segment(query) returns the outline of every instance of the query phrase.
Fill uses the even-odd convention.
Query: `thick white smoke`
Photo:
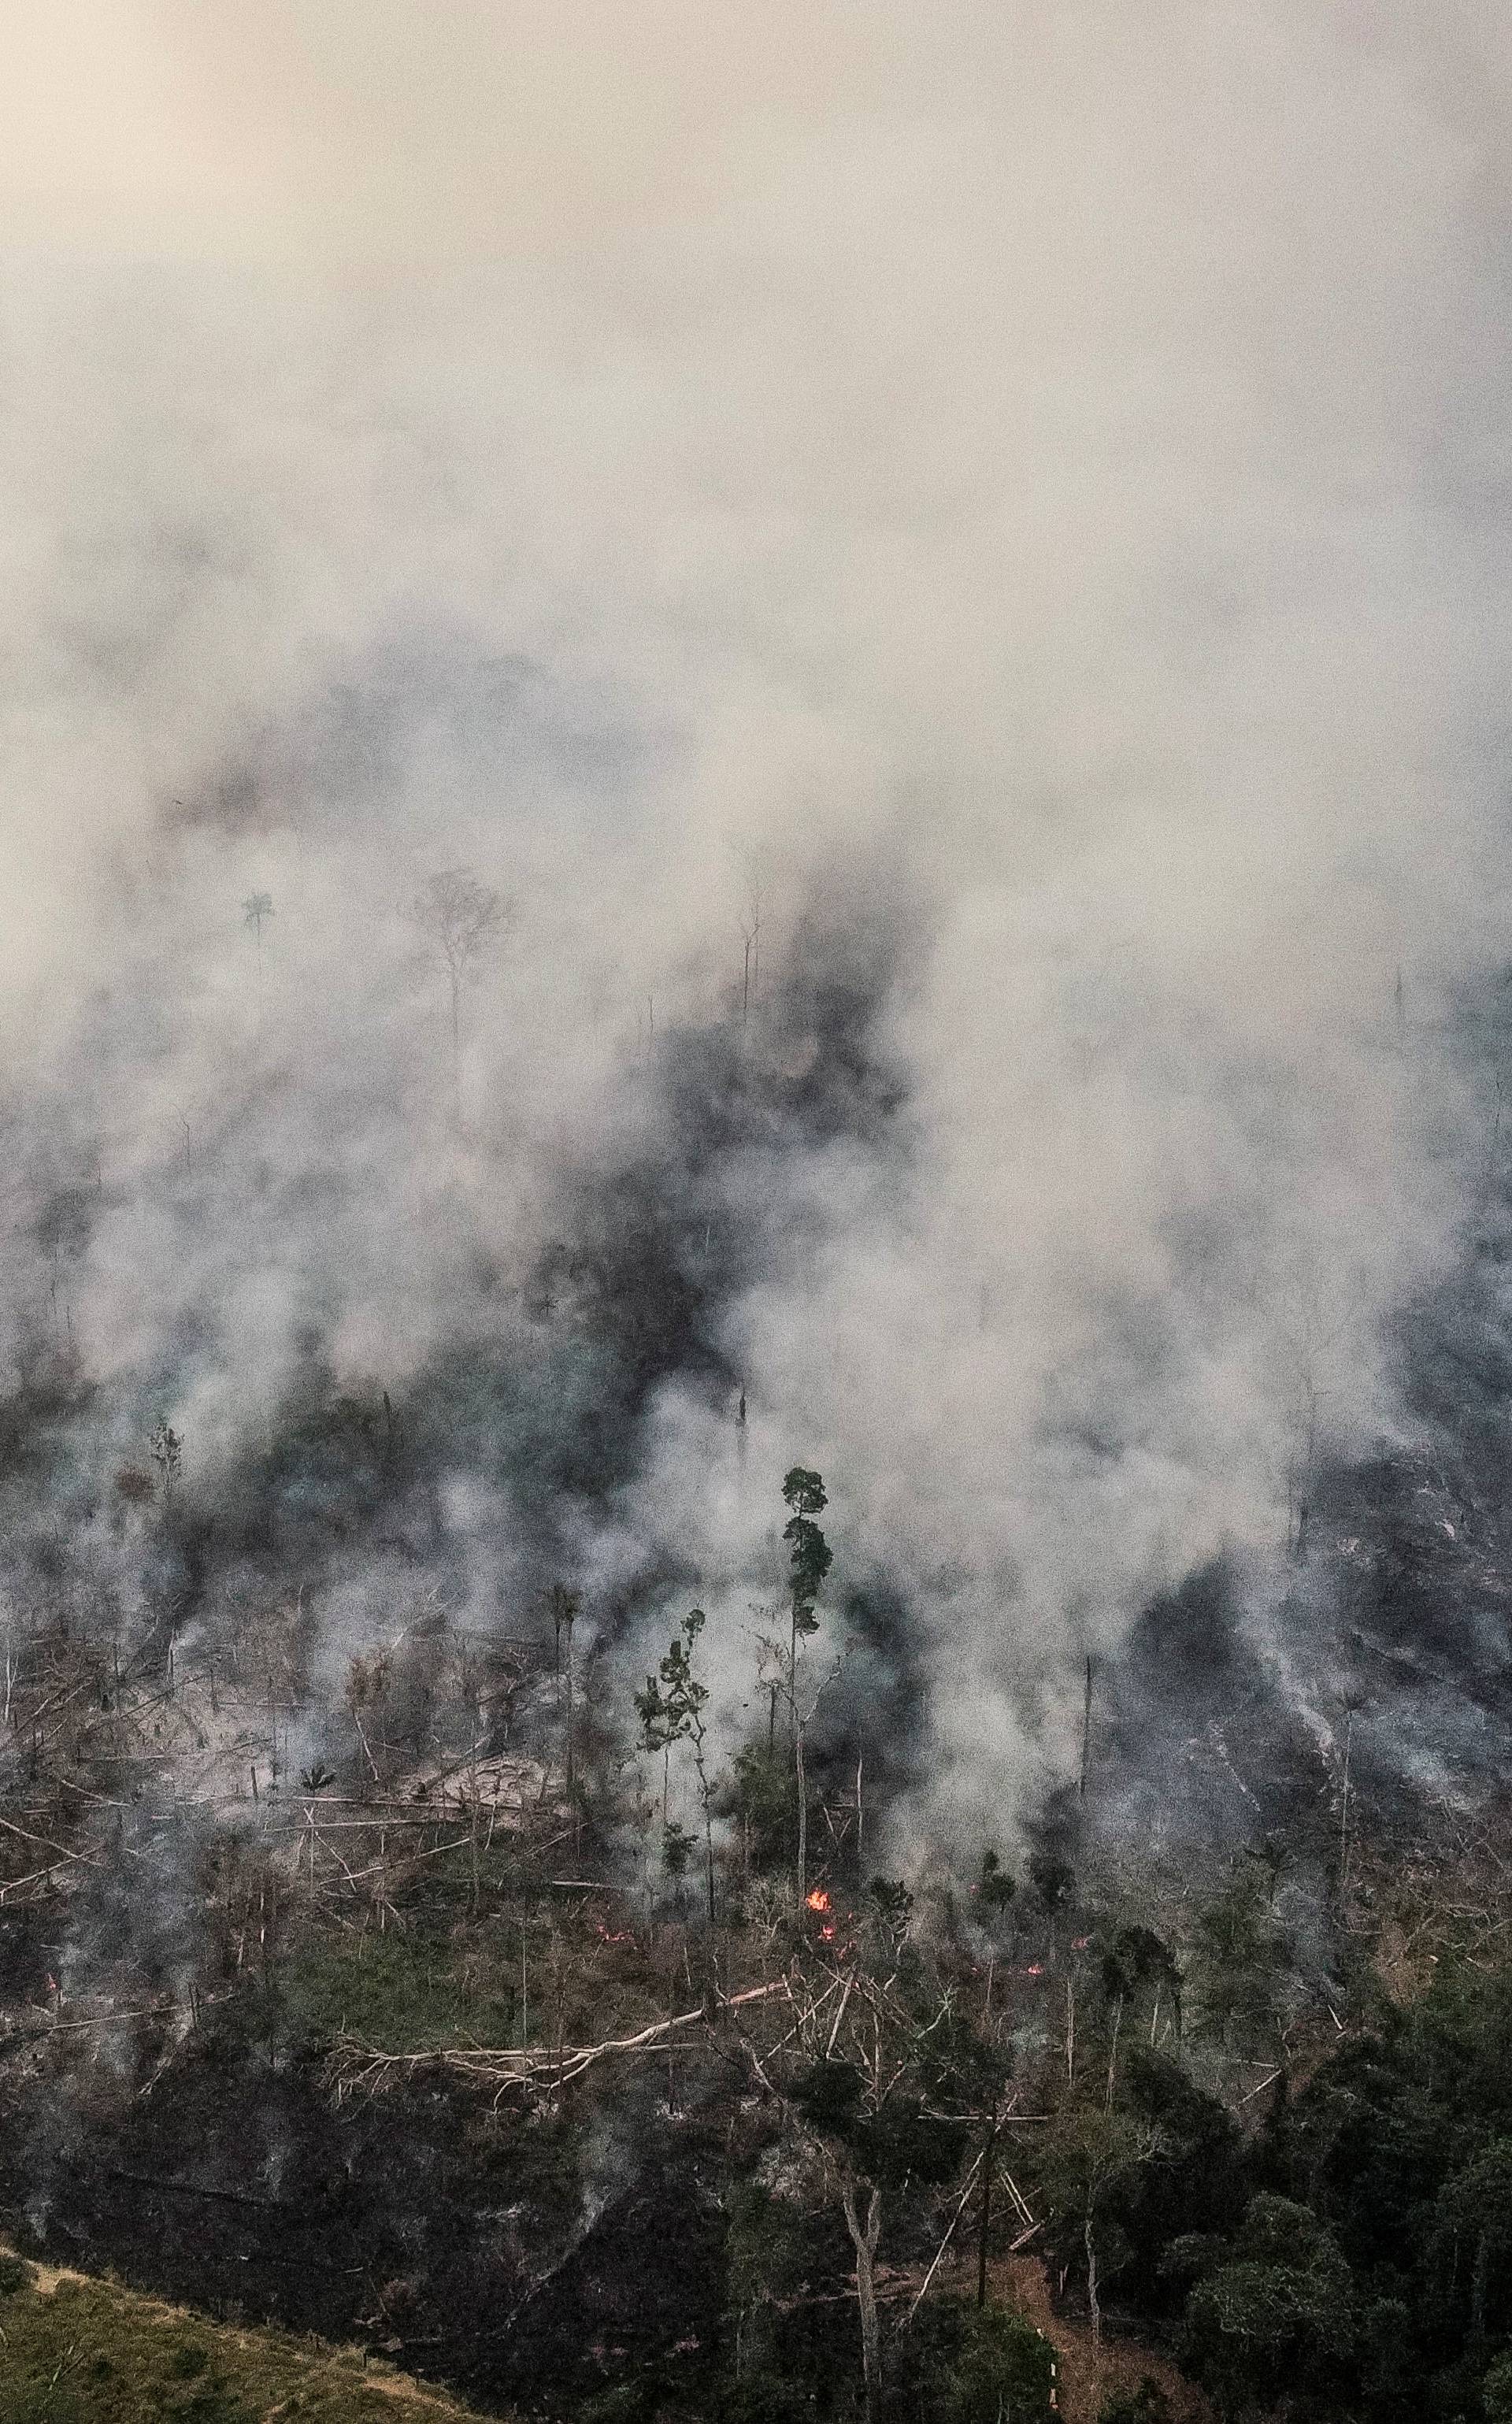
[[[37,106],[11,167],[0,325],[5,797],[0,968],[10,1024],[10,1312],[17,1353],[65,1321],[129,1452],[153,1418],[180,1427],[201,1491],[263,1436],[312,1333],[342,1379],[403,1385],[442,1341],[490,1329],[553,1232],[559,1186],[670,1116],[650,1077],[652,1031],[737,1015],[752,910],[762,918],[756,1022],[804,955],[874,931],[894,949],[872,1044],[906,1093],[885,1151],[854,1137],[728,1166],[774,1207],[768,1265],[722,1316],[752,1408],[747,1465],[695,1388],[661,1393],[635,1490],[581,1519],[583,1577],[603,1586],[665,1539],[732,1612],[771,1579],[775,1479],[795,1459],[824,1470],[841,1565],[891,1576],[928,1643],[934,1789],[950,1805],[1012,1795],[1038,1737],[1068,1727],[1079,1649],[1115,1639],[1147,1595],[1223,1547],[1272,1556],[1308,1443],[1358,1441],[1394,1420],[1380,1316],[1443,1259],[1480,1136],[1440,1036],[1454,987],[1495,957],[1506,893],[1500,767],[1507,674],[1506,22],[1489,8],[1208,5],[841,8],[560,9],[273,0],[234,12],[78,3],[13,17],[17,70]],[[516,929],[468,990],[458,1127],[443,990],[406,914],[427,874],[461,862],[517,902]],[[509,1493],[459,1470],[450,1508],[508,1595]],[[29,1236],[51,1189],[94,1185],[89,1246],[71,1261]],[[274,901],[260,949],[241,903]]]

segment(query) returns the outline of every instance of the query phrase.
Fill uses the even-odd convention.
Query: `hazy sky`
[[[779,0],[758,9],[654,0],[634,8],[596,0],[566,9],[533,0],[257,0],[232,11],[198,0],[15,0],[4,34],[13,114],[3,191],[24,225],[46,237],[216,255],[330,249],[376,261],[433,253],[545,254],[696,215],[768,173],[774,155],[819,124],[929,107],[931,95],[970,88],[972,43],[992,21],[943,12],[794,5]]]

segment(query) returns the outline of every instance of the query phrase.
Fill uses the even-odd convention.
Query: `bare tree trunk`
[[[795,1595],[792,1601],[789,1660],[788,1678],[790,1688],[790,1704],[792,1722],[795,1736],[799,1729],[797,1692],[797,1600]]]
[[[797,1799],[797,1898],[801,1906],[806,1899],[806,1780],[804,1760],[804,1726],[797,1721],[795,1698],[794,1708],[795,1721],[794,1744]]]
[[[987,2291],[988,2249],[991,2215],[993,2160],[997,2131],[997,2102],[995,2096],[987,2140],[982,2158],[982,2191],[979,2232],[977,2294],[976,2301],[979,2311],[985,2307]]]
[[[573,1632],[570,1619],[566,1627],[566,1714],[565,1778],[567,1798],[572,1804],[575,1792],[574,1689]]]
[[[1093,2342],[1099,2342],[1101,2337],[1101,2312],[1098,2292],[1098,2268],[1095,2240],[1091,2216],[1089,2211],[1084,2221],[1084,2244],[1087,2261],[1089,2307]]]
[[[1349,1856],[1349,1818],[1353,1706],[1346,1709],[1341,1810],[1339,1874],[1339,1893],[1342,1900],[1347,1890]]]
[[[858,2307],[862,2339],[867,2424],[880,2424],[882,2394],[881,2343],[875,2284],[875,2253],[880,2234],[881,2215],[881,2192],[875,2187],[868,2187],[867,2214],[864,2225],[859,2217],[855,2189],[848,2183],[843,2193],[845,2217],[855,2252]]]

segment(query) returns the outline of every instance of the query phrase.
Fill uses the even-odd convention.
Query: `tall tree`
[[[642,1742],[645,1751],[666,1753],[675,1742],[685,1739],[692,1748],[704,1823],[708,1914],[711,1925],[716,1916],[711,1820],[714,1785],[708,1772],[707,1750],[708,1730],[704,1714],[708,1698],[708,1688],[697,1680],[693,1670],[693,1651],[707,1620],[704,1611],[694,1607],[688,1615],[661,1662],[657,1676],[647,1676],[645,1690],[635,1695],[635,1705],[642,1723]]]
[[[449,987],[454,1087],[460,1091],[460,1005],[463,989],[488,946],[508,930],[513,915],[510,905],[466,869],[452,868],[434,874],[415,899],[412,914],[415,924],[445,975]]]
[[[170,1499],[178,1477],[182,1461],[183,1441],[165,1420],[159,1424],[150,1442],[150,1452],[158,1468],[162,1479],[164,1501]]]
[[[817,1471],[795,1466],[788,1471],[782,1485],[782,1495],[791,1512],[783,1536],[789,1546],[789,1583],[791,1619],[791,1657],[796,1667],[799,1637],[812,1635],[819,1628],[815,1609],[818,1592],[833,1563],[833,1554],[814,1517],[825,1509],[827,1496],[821,1477]]]
[[[785,1656],[778,1643],[766,1642],[763,1646],[776,1694],[786,1700],[789,1710],[798,1808],[797,1893],[801,1903],[806,1891],[807,1800],[804,1748],[806,1728],[823,1693],[838,1669],[837,1662],[804,1704],[800,1687],[800,1642],[818,1632],[817,1595],[833,1563],[833,1553],[815,1517],[824,1509],[828,1497],[820,1473],[794,1465],[784,1478],[781,1493],[791,1513],[782,1535],[789,1547],[789,1643]]]
[[[876,2262],[886,2204],[910,2182],[941,2184],[960,2169],[962,2127],[945,2107],[979,2110],[983,2087],[979,2050],[951,2019],[951,1991],[939,1988],[924,1963],[899,1963],[902,1924],[863,1924],[841,1954],[822,1943],[792,1956],[780,2035],[765,2049],[728,2006],[724,2015],[756,2081],[778,2106],[840,2207],[853,2252],[867,2424],[880,2424],[885,2393]]]
[[[255,933],[259,981],[261,984],[263,934],[263,923],[274,916],[274,906],[270,894],[260,891],[249,895],[243,903],[244,923]]]
[[[559,1707],[563,1698],[563,1637],[565,1634],[565,1789],[569,1804],[575,1803],[575,1673],[573,1654],[573,1629],[581,1603],[581,1593],[556,1584],[548,1595],[548,1607],[554,1623],[557,1696]]]

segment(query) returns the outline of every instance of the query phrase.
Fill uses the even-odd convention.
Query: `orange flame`
[[[831,1907],[831,1899],[827,1891],[821,1889],[817,1889],[807,1894],[805,1898],[806,1907],[817,1912],[827,1913]]]

